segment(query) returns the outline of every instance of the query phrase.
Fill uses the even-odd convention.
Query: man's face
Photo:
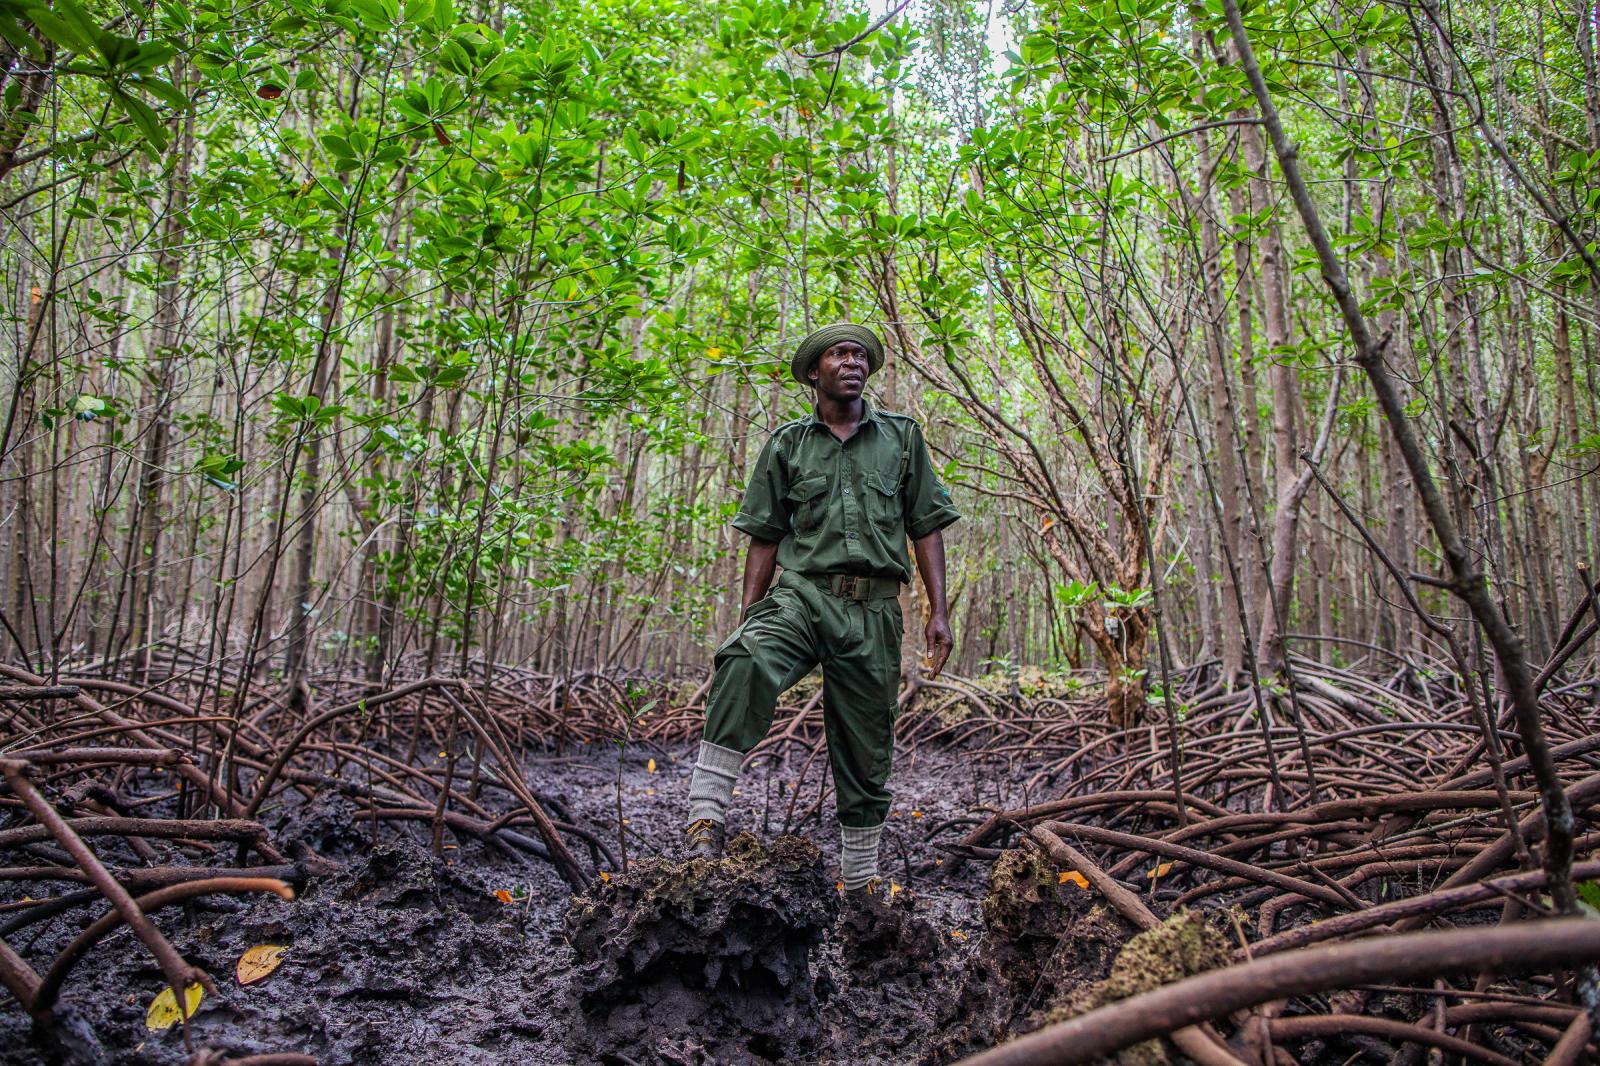
[[[857,341],[845,340],[831,346],[825,350],[808,372],[809,378],[819,391],[836,400],[851,401],[861,396],[869,370],[868,353]]]

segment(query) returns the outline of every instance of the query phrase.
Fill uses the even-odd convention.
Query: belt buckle
[[[859,579],[857,575],[841,575],[836,580],[835,594],[843,598],[859,599],[858,590],[858,583]]]

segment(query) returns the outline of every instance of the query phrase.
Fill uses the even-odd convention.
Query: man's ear
[[[818,384],[820,373],[820,369],[817,361],[813,361],[807,371],[806,375],[808,380],[814,387]]]

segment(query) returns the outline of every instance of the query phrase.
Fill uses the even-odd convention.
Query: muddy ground
[[[205,997],[192,1024],[195,1043],[236,1054],[299,1050],[328,1063],[915,1063],[948,1061],[1033,1025],[1087,982],[1104,977],[1129,930],[1047,871],[1013,855],[998,864],[968,863],[952,877],[941,843],[955,840],[981,805],[1021,805],[1028,769],[943,750],[898,756],[891,784],[896,796],[881,851],[894,895],[864,912],[841,907],[831,798],[817,810],[816,767],[795,801],[793,833],[781,835],[797,768],[746,773],[729,816],[736,838],[724,863],[676,863],[692,748],[628,750],[621,785],[631,870],[610,870],[577,900],[543,860],[447,835],[443,862],[430,856],[425,824],[367,821],[349,801],[324,795],[307,805],[291,799],[262,815],[282,845],[300,839],[343,866],[339,873],[309,879],[296,899],[218,897],[161,912],[157,923],[184,954],[216,977],[220,994]],[[144,1013],[162,983],[150,956],[125,928],[96,945],[65,984],[56,1039],[44,1038],[12,1001],[0,1006],[0,1062],[178,1063],[187,1060],[180,1029],[149,1031]],[[527,778],[563,815],[600,831],[616,851],[617,753],[611,749],[529,760]],[[82,909],[8,937],[40,969],[104,904]],[[268,943],[288,946],[279,970],[247,988],[234,981],[235,963],[248,947]],[[61,884],[0,883],[0,901],[60,893]],[[204,854],[176,850],[164,861],[205,863]]]

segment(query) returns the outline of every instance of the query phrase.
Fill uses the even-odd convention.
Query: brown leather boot
[[[725,841],[725,824],[706,818],[702,818],[691,822],[685,831],[686,839],[686,858],[715,860],[722,858]]]

